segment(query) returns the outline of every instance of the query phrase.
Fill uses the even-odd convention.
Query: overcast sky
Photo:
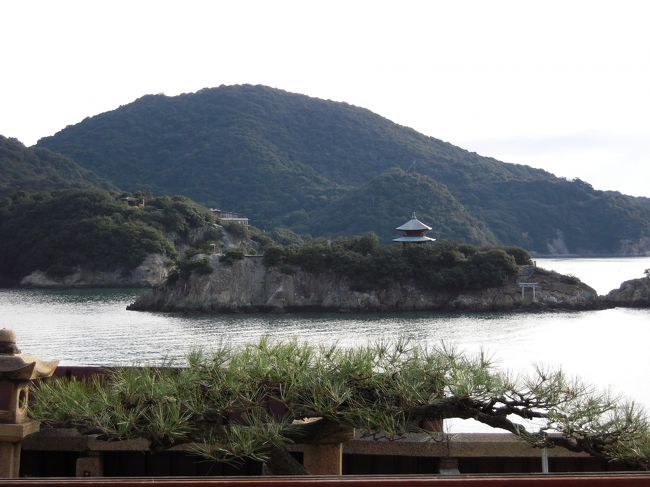
[[[612,189],[635,195],[650,195],[650,2],[640,1],[433,1],[253,1],[102,1],[5,0],[0,3],[0,41],[2,57],[0,80],[0,134],[17,138],[28,145],[86,117],[110,110],[148,93],[177,94],[225,84],[253,83],[357,105],[421,132],[497,159],[540,167],[569,178],[579,177],[600,189]]]

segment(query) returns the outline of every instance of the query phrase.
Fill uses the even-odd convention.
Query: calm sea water
[[[268,336],[278,339],[297,339],[320,343],[338,342],[346,346],[358,346],[374,339],[407,336],[424,343],[450,342],[471,353],[484,349],[493,355],[498,366],[515,371],[527,371],[535,363],[563,367],[566,372],[634,399],[650,408],[650,387],[647,377],[650,367],[650,310],[617,309],[569,313],[463,314],[424,313],[382,314],[220,315],[171,314],[127,311],[126,307],[142,290],[39,290],[21,289],[17,290],[0,290],[0,326],[15,329],[21,350],[44,358],[59,358],[62,364],[105,365],[128,364],[155,364],[171,360],[181,362],[188,351],[198,347],[208,349],[223,341],[238,345]],[[538,259],[539,266],[580,277],[602,294],[616,287],[624,280],[643,276],[643,270],[650,267],[650,258],[623,259]]]

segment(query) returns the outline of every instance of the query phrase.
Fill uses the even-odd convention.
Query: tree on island
[[[644,412],[633,403],[627,403],[566,376],[562,371],[537,367],[532,375],[522,378],[498,371],[484,353],[472,357],[445,345],[430,348],[404,340],[388,343],[380,342],[356,349],[263,341],[237,349],[225,345],[210,354],[195,352],[189,355],[187,368],[119,368],[106,377],[89,380],[61,379],[39,385],[31,414],[48,426],[77,428],[82,432],[99,434],[102,439],[113,440],[145,437],[156,450],[183,443],[192,443],[195,452],[207,458],[236,464],[248,459],[265,463],[274,474],[303,474],[308,472],[286,450],[290,443],[309,443],[354,428],[373,436],[396,440],[411,432],[423,432],[427,423],[444,418],[472,419],[512,433],[536,447],[561,447],[606,459],[620,461],[644,470],[650,467],[650,427]]]

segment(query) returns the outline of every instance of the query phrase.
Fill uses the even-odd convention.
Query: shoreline
[[[533,260],[538,259],[640,259],[649,258],[650,254],[640,255],[629,255],[607,254],[595,254],[591,255],[573,254],[552,254],[536,255],[531,253],[531,257]]]
[[[412,313],[435,313],[443,315],[478,314],[490,313],[499,314],[517,314],[534,313],[538,314],[591,311],[597,311],[618,308],[636,308],[632,306],[620,306],[604,303],[591,306],[563,306],[551,307],[534,304],[512,308],[500,307],[476,309],[471,307],[465,308],[455,307],[420,308],[416,309],[398,308],[357,308],[353,309],[321,306],[291,306],[280,309],[275,307],[265,306],[237,307],[239,308],[226,307],[207,309],[179,309],[172,307],[168,307],[160,309],[155,308],[139,307],[133,303],[125,308],[130,311],[198,315],[222,314],[227,315],[295,315],[330,314],[343,316],[356,314],[363,315],[382,315],[393,314],[398,315]]]
[[[0,290],[8,291],[77,292],[83,293],[121,291],[133,294],[133,301],[125,308],[132,311],[189,314],[259,315],[270,314],[286,315],[295,314],[397,314],[413,312],[460,314],[502,313],[507,314],[569,312],[624,308],[642,309],[650,307],[650,300],[643,296],[632,297],[631,291],[639,294],[639,286],[644,287],[645,279],[624,281],[608,292],[599,293],[570,274],[561,274],[544,265],[521,267],[519,274],[500,287],[458,291],[447,289],[420,289],[414,282],[406,281],[361,291],[354,289],[347,280],[329,272],[314,275],[303,271],[286,274],[275,269],[259,265],[258,259],[244,259],[248,264],[238,264],[233,267],[211,262],[215,272],[207,276],[193,275],[182,282],[151,286],[136,284],[91,284],[23,285],[16,283],[0,286]],[[538,297],[534,303],[529,289],[522,295],[519,282],[539,281]],[[643,257],[618,257],[614,260],[648,259]],[[570,258],[562,256],[560,260],[590,259],[590,257]],[[624,286],[627,291],[625,297],[619,294]]]

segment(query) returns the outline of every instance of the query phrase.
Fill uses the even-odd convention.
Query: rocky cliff
[[[163,285],[174,265],[174,261],[169,257],[159,254],[148,254],[140,265],[133,269],[121,267],[103,271],[90,269],[78,264],[72,273],[59,276],[52,275],[42,270],[35,270],[20,279],[19,284],[22,287],[51,288],[84,287],[150,287]],[[215,224],[190,229],[183,238],[173,233],[169,233],[165,236],[172,241],[176,242],[177,250],[182,254],[191,249],[193,245],[198,245],[207,240],[214,243],[219,251],[224,251],[245,248],[255,251],[259,248],[259,244],[251,240],[246,231],[243,236],[239,236],[230,228]],[[214,234],[219,237],[210,241],[207,232]],[[16,285],[13,281],[8,285]]]
[[[266,267],[261,257],[249,257],[229,263],[223,262],[215,255],[208,258],[212,271],[208,274],[193,273],[189,277],[159,286],[138,299],[129,309],[135,310],[225,312],[321,310],[344,311],[452,310],[483,311],[529,309],[591,309],[600,307],[596,292],[576,279],[529,266],[522,267],[518,275],[512,277],[504,286],[458,293],[433,291],[420,288],[412,282],[396,282],[387,287],[367,290],[356,290],[346,278],[330,273],[311,274],[297,267]],[[535,301],[531,289],[525,289],[523,297],[519,282],[538,282]]]
[[[156,254],[149,254],[139,266],[132,270],[120,269],[108,271],[93,271],[79,267],[72,273],[59,277],[51,276],[40,270],[35,271],[21,279],[20,286],[25,287],[53,288],[80,287],[148,287],[161,285],[167,277],[172,262],[169,258]]]
[[[609,292],[604,298],[611,306],[630,307],[636,307],[643,308],[650,307],[650,277],[624,281],[619,288]]]

